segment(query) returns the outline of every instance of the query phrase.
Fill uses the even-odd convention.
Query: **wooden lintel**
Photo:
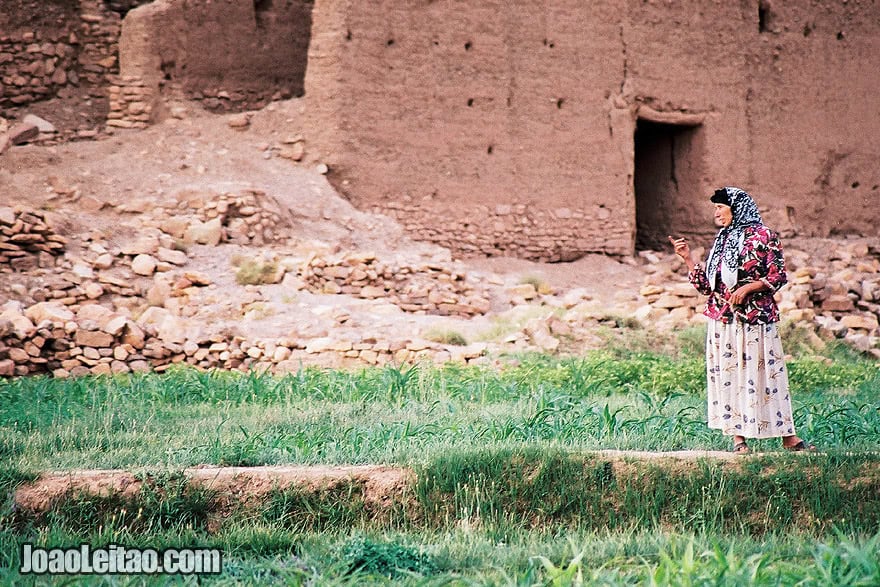
[[[659,123],[686,126],[697,126],[702,124],[705,119],[705,113],[699,113],[675,111],[659,111],[644,105],[640,105],[638,109],[638,118],[649,121]]]

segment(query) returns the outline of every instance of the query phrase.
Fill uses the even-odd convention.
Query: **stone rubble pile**
[[[259,286],[245,286],[235,308],[221,299],[210,275],[188,267],[190,258],[179,242],[206,242],[195,229],[212,223],[216,230],[206,244],[239,238],[249,245],[274,234],[283,216],[262,208],[262,191],[223,195],[185,192],[138,217],[138,231],[129,239],[111,238],[99,229],[66,238],[53,231],[54,215],[24,207],[0,207],[0,272],[17,274],[1,286],[35,302],[28,306],[12,300],[0,306],[0,377],[45,373],[60,377],[166,370],[177,363],[204,369],[295,371],[305,365],[344,366],[436,362],[479,363],[498,352],[565,352],[603,344],[596,327],[620,328],[638,323],[663,330],[705,321],[700,313],[706,300],[685,281],[683,265],[674,255],[644,251],[638,256],[647,275],[637,298],[625,291],[610,306],[592,298],[586,289],[557,291],[537,279],[508,286],[498,276],[467,275],[463,267],[447,260],[380,259],[375,253],[328,254],[314,252],[273,264],[292,273],[289,286],[323,294],[344,294],[398,307],[405,312],[469,318],[489,313],[493,305],[508,307],[497,318],[505,333],[489,337],[492,342],[470,343],[444,334],[365,334],[342,307],[333,310],[332,323],[293,331],[283,338],[244,337],[238,329],[206,318],[201,308],[215,306],[238,316],[273,303]],[[786,251],[790,283],[777,294],[784,320],[806,329],[817,342],[839,337],[859,350],[880,356],[880,245],[856,241],[822,248],[833,252],[822,258],[793,248]],[[251,228],[229,239],[226,230],[237,226],[236,219]]]
[[[411,265],[401,262],[383,262],[370,252],[333,258],[313,255],[299,267],[298,274],[308,290],[314,293],[345,294],[368,299],[381,298],[396,305],[407,312],[436,315],[469,317],[486,313],[491,309],[487,291],[483,286],[468,280],[463,270],[452,268],[444,264],[430,263]]]
[[[268,370],[274,372],[296,371],[304,364],[312,364],[319,358],[327,365],[409,363],[428,361],[443,363],[450,361],[467,362],[479,359],[486,352],[487,344],[479,343],[457,347],[419,339],[405,338],[386,341],[352,335],[304,340],[292,338],[250,341],[229,332],[206,334],[202,327],[176,315],[165,308],[149,307],[137,320],[96,303],[79,304],[75,309],[56,301],[38,303],[26,308],[16,302],[8,302],[0,308],[0,376],[19,376],[46,373],[61,377],[155,371],[162,372],[174,365],[184,364],[204,369]]]
[[[187,191],[177,194],[173,203],[155,206],[148,211],[143,202],[118,206],[119,211],[144,213],[143,222],[145,226],[158,228],[166,234],[187,244],[217,245],[221,242],[255,246],[286,241],[292,224],[272,197],[259,190],[244,190],[240,193],[227,193],[221,194]]]
[[[63,254],[68,240],[55,232],[45,213],[20,206],[12,207],[2,206],[0,210],[0,272],[7,268],[16,271],[26,271],[40,266],[55,265],[52,258]],[[44,257],[41,262],[40,255]]]
[[[785,252],[789,282],[776,296],[783,320],[792,322],[798,327],[810,329],[825,339],[841,338],[857,349],[880,356],[880,246],[858,241],[849,245],[828,247],[832,252],[827,259],[817,259],[805,252],[794,249]],[[683,265],[679,259],[644,250],[639,256],[648,263],[649,272],[639,293],[642,304],[632,315],[642,322],[669,329],[691,322],[698,322],[706,300],[687,281],[682,281]]]

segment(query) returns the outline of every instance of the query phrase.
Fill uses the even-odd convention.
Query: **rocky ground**
[[[539,264],[509,258],[453,259],[447,250],[411,240],[392,219],[357,211],[326,182],[325,167],[308,159],[308,140],[301,135],[300,102],[278,101],[259,111],[218,117],[184,101],[169,106],[170,118],[143,131],[102,131],[88,140],[64,142],[44,124],[42,133],[20,124],[0,129],[0,152],[0,249],[0,376],[49,371],[57,376],[164,369],[182,362],[204,367],[294,370],[303,365],[357,365],[430,361],[486,362],[506,351],[576,352],[603,344],[596,331],[641,325],[666,331],[700,322],[701,299],[686,281],[681,263],[669,251],[640,253],[632,259],[589,255],[573,263]],[[866,239],[843,240],[791,238],[785,240],[790,283],[779,295],[784,314],[816,348],[833,338],[844,338],[864,352],[880,356],[880,244]]]

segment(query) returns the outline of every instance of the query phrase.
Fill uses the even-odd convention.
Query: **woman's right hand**
[[[672,236],[668,236],[669,241],[673,245],[676,256],[677,255],[684,260],[690,270],[693,270],[694,263],[691,257],[691,253],[687,239],[683,237],[677,238],[673,238]]]

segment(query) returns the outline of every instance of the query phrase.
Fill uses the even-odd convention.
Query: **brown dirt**
[[[201,467],[183,471],[192,484],[215,491],[222,498],[240,500],[258,499],[271,491],[295,486],[308,491],[316,491],[332,488],[342,482],[348,481],[363,485],[365,503],[382,506],[390,503],[395,496],[399,496],[412,474],[410,470],[379,465],[345,466],[321,466]],[[128,498],[136,495],[143,485],[143,477],[127,471],[115,470],[81,470],[62,473],[45,473],[37,481],[20,486],[15,492],[14,501],[18,508],[37,513],[46,511],[60,498],[69,494],[82,493],[99,496],[118,495]]]

